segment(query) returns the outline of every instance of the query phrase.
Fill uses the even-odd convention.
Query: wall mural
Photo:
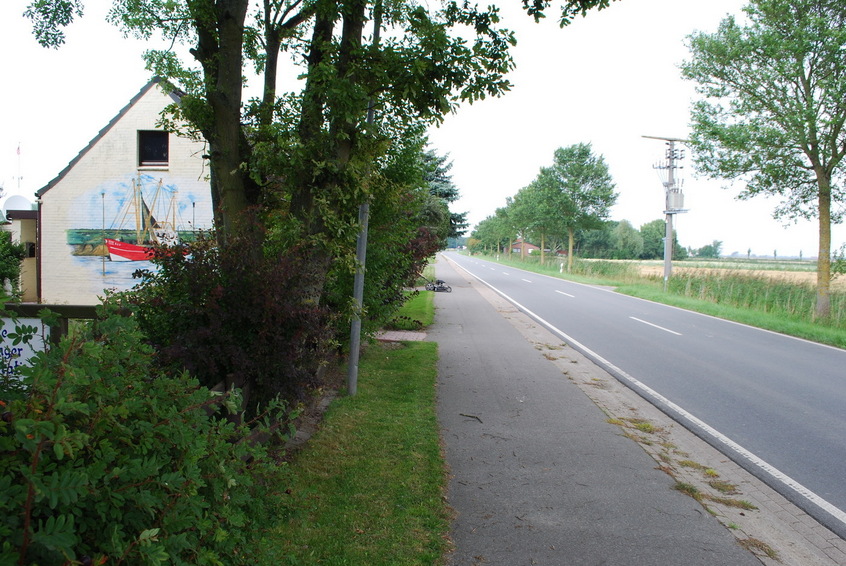
[[[124,290],[132,287],[138,281],[131,276],[137,269],[155,269],[155,265],[149,260],[153,244],[169,245],[193,241],[201,231],[210,229],[212,225],[210,196],[208,184],[188,183],[191,188],[181,188],[165,177],[139,173],[122,179],[106,182],[80,196],[69,220],[69,225],[76,226],[66,230],[67,241],[74,263],[88,271],[98,295],[105,288]]]

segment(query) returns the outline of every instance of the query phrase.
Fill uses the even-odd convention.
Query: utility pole
[[[357,266],[354,278],[353,298],[354,302],[354,311],[351,323],[350,340],[350,351],[347,374],[347,396],[355,396],[357,392],[359,358],[360,354],[361,324],[367,245],[370,201],[366,199],[359,207],[359,223],[360,229],[357,239],[356,256]],[[376,3],[374,10],[374,27],[373,44],[378,46],[380,39],[380,32],[382,17],[382,1]],[[366,117],[366,123],[371,126],[375,121],[375,100],[371,99],[368,105]]]
[[[664,140],[668,147],[666,151],[665,160],[660,161],[652,167],[658,171],[665,189],[665,221],[664,256],[664,292],[668,287],[668,282],[672,272],[673,240],[673,218],[675,214],[687,212],[684,208],[684,195],[681,188],[681,183],[675,174],[675,170],[680,167],[677,163],[685,157],[683,149],[677,150],[674,144],[687,141],[679,138],[648,136],[642,136],[646,138]]]

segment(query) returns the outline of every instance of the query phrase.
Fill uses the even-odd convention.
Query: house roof
[[[154,77],[130,100],[128,104],[121,109],[118,113],[79,153],[58,175],[35,193],[37,197],[40,197],[63,179],[66,175],[99,140],[104,137],[106,133],[110,131],[131,108],[136,103],[151,89],[156,85],[162,82],[162,78]],[[182,93],[178,91],[170,93],[170,97],[176,102],[180,101]]]
[[[8,219],[12,220],[17,219],[24,220],[28,219],[33,220],[37,219],[37,210],[7,210],[6,213]]]

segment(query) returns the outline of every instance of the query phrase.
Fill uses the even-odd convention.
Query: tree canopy
[[[535,182],[554,199],[551,206],[556,210],[568,238],[568,267],[572,266],[574,236],[576,229],[588,229],[599,226],[610,213],[610,209],[616,201],[618,195],[614,192],[615,186],[603,156],[594,155],[590,143],[580,143],[555,150],[553,166],[542,168]]]
[[[693,106],[691,144],[698,170],[711,177],[736,180],[745,184],[738,197],[743,199],[763,194],[782,198],[774,216],[788,219],[818,218],[819,238],[816,315],[825,318],[830,312],[831,223],[841,221],[843,210],[835,205],[844,201],[843,159],[846,154],[846,68],[843,64],[843,46],[846,42],[846,6],[840,0],[752,0],[745,10],[749,21],[741,23],[729,15],[714,33],[699,32],[689,37],[690,59],[682,65],[683,76],[695,82],[702,99]]]

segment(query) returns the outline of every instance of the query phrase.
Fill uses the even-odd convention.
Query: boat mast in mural
[[[111,261],[142,261],[151,259],[153,245],[174,245],[179,243],[179,235],[177,231],[177,205],[176,200],[177,192],[173,190],[169,191],[163,188],[163,182],[160,178],[154,190],[145,197],[142,185],[142,179],[140,173],[137,179],[132,180],[131,192],[120,211],[110,232],[114,237],[104,239]]]

